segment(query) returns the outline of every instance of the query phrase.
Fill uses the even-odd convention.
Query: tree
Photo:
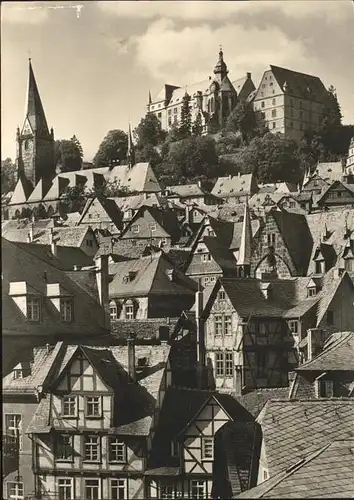
[[[93,162],[95,167],[105,167],[110,166],[114,163],[124,163],[126,160],[128,145],[128,138],[127,134],[123,131],[118,129],[113,130],[109,131],[101,143],[95,156]]]
[[[151,146],[156,147],[164,142],[166,135],[166,131],[162,130],[160,121],[153,113],[148,113],[144,118],[142,118],[139,124],[134,131],[134,135],[137,141],[137,150],[143,149],[147,146]]]
[[[253,137],[264,135],[267,131],[264,120],[260,112],[254,112],[252,104],[243,101],[239,101],[230,114],[227,120],[226,126],[226,130],[238,133],[241,135],[243,143],[248,144]]]
[[[190,136],[191,134],[192,122],[190,106],[190,101],[191,99],[188,93],[186,92],[183,98],[181,110],[181,115],[179,129],[179,133],[180,139],[184,139]]]
[[[152,168],[156,168],[161,162],[161,156],[157,148],[151,145],[146,145],[145,147],[136,151],[136,162],[149,162],[152,167]]]
[[[61,207],[66,213],[77,212],[81,212],[85,205],[87,197],[87,193],[85,192],[85,188],[84,184],[79,184],[74,186],[66,188],[61,198]]]
[[[342,116],[340,107],[337,96],[335,87],[332,84],[327,91],[327,97],[325,106],[323,119],[320,128],[321,129],[328,127],[340,127],[342,123]]]
[[[171,143],[167,154],[157,171],[158,175],[165,184],[178,184],[214,178],[218,175],[218,157],[216,151],[214,140],[210,137],[205,136],[203,137],[189,137],[177,142]]]
[[[298,147],[296,142],[287,138],[282,134],[274,134],[269,132],[262,137],[255,137],[250,143],[240,154],[240,159],[244,173],[248,173],[252,172],[257,175],[259,182],[275,182],[284,181],[297,183],[301,178],[300,162],[298,156]]]
[[[81,144],[77,137],[74,134],[73,136],[70,140],[74,143],[78,150],[82,161],[83,158],[83,149]]]
[[[200,111],[199,111],[194,122],[192,126],[192,135],[195,136],[201,136],[203,131],[202,120],[202,116]]]
[[[10,158],[6,158],[6,159],[1,161],[1,194],[5,194],[9,192],[14,190],[16,185],[16,167]]]
[[[72,139],[68,140],[59,140],[55,141],[54,152],[55,150],[55,162],[56,166],[60,167],[61,172],[66,172],[80,170],[82,165],[82,147],[81,151],[77,143]]]

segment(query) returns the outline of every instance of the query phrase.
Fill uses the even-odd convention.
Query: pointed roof
[[[214,74],[222,74],[226,75],[228,72],[226,64],[223,59],[223,52],[222,47],[220,47],[219,54],[219,58],[217,63],[214,69]]]
[[[251,258],[252,230],[249,210],[248,203],[248,199],[245,204],[244,215],[242,230],[241,240],[238,258],[237,263],[239,265],[249,265],[251,262]]]
[[[20,204],[25,203],[28,198],[31,194],[33,188],[32,187],[28,181],[24,178],[20,177],[18,180],[10,201],[9,205]]]
[[[129,167],[130,167],[134,166],[135,162],[135,152],[133,143],[132,139],[131,128],[131,126],[129,122],[128,139],[128,145],[127,156],[127,160]]]
[[[38,89],[37,84],[35,79],[31,62],[31,59],[29,59],[29,78],[28,82],[27,105],[26,117],[29,122],[33,132],[37,132],[43,135],[49,135],[49,131],[41,100]]]

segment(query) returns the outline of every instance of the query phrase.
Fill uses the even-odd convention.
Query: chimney
[[[30,227],[29,238],[29,242],[33,242],[34,238],[34,226],[33,222],[31,222]]]
[[[251,72],[247,72],[247,78],[250,79],[251,79]]]
[[[198,388],[203,390],[204,384],[205,360],[205,345],[204,320],[202,316],[203,314],[203,293],[199,288],[196,294],[196,314],[197,336],[197,374]]]
[[[241,396],[242,394],[242,366],[240,365],[236,365],[235,368],[235,396]]]
[[[57,257],[57,244],[54,238],[54,229],[52,228],[50,228],[50,240],[51,252],[53,256]]]
[[[185,222],[190,223],[190,206],[188,205],[186,205],[185,210]]]
[[[104,311],[104,325],[108,330],[110,327],[109,300],[109,283],[108,260],[108,255],[101,255],[95,260],[96,264],[96,279],[99,296],[100,303]]]
[[[136,380],[136,375],[135,354],[135,335],[132,333],[130,333],[127,339],[128,355],[128,372],[131,379],[134,383]]]
[[[307,334],[307,361],[310,361],[313,357],[317,355],[320,350],[322,341],[322,330],[321,330],[317,328],[312,328],[314,329],[308,329]]]

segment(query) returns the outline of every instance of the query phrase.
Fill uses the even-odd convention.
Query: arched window
[[[111,301],[109,305],[110,312],[110,316],[111,320],[114,320],[118,319],[118,310],[117,305],[115,301]]]
[[[29,139],[26,139],[24,142],[24,149],[27,150],[29,149],[30,142]]]
[[[18,208],[15,212],[15,216],[14,217],[15,219],[19,219],[21,217],[21,213],[19,209]]]
[[[52,217],[54,213],[54,210],[52,206],[51,205],[48,207],[47,216],[48,214],[48,218]]]
[[[124,305],[124,309],[125,319],[134,319],[136,315],[136,309],[134,302],[131,300],[127,300]]]

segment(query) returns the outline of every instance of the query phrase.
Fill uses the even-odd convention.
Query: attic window
[[[145,355],[145,357],[141,357],[137,359],[137,366],[138,370],[140,368],[146,367],[148,364],[148,359]]]
[[[312,297],[316,295],[317,291],[316,292],[316,287],[312,286],[307,288],[307,295],[308,297]]]
[[[14,380],[18,379],[22,379],[23,377],[23,373],[22,369],[19,369],[17,368],[13,370],[13,378]]]
[[[170,281],[174,281],[175,275],[174,269],[167,269],[166,272],[167,277],[169,280]]]

